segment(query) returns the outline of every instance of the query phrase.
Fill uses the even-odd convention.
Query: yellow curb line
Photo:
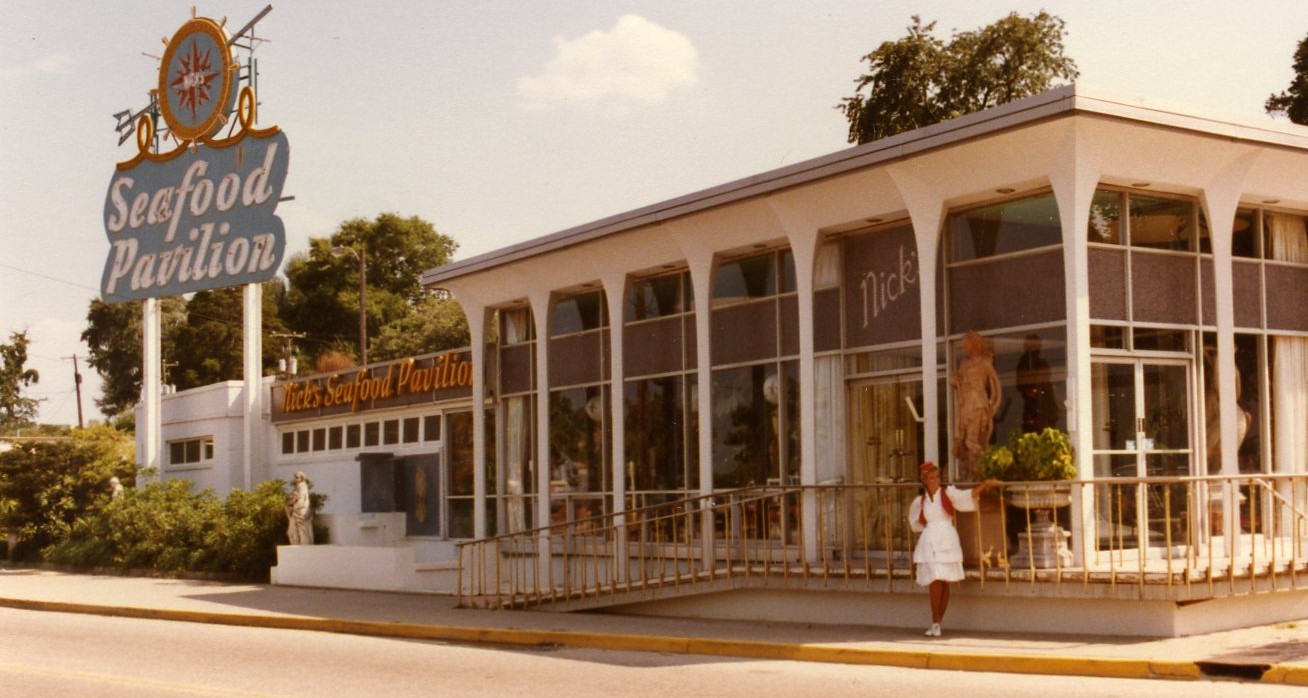
[[[0,598],[0,606],[16,609],[297,630],[468,643],[526,646],[548,646],[686,654],[962,671],[1148,679],[1204,679],[1197,662],[1176,660],[1074,657],[1008,654],[972,654],[936,651],[875,649],[819,644],[801,644],[686,637],[596,633],[574,631],[430,625],[382,621],[358,621],[300,616],[276,616],[96,605],[79,603]],[[1278,665],[1272,665],[1262,676],[1260,682],[1308,686],[1308,667]]]

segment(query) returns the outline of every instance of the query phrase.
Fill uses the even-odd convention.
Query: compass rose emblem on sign
[[[235,67],[226,35],[220,24],[203,17],[187,21],[175,34],[168,44],[163,58],[159,76],[158,99],[164,121],[178,140],[194,140],[211,135],[222,126],[235,101],[237,92],[233,87]]]

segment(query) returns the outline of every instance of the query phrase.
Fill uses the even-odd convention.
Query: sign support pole
[[[244,360],[243,423],[243,480],[240,486],[247,490],[252,489],[255,463],[259,453],[257,448],[263,445],[261,430],[262,344],[262,284],[251,283],[244,286],[243,292],[244,308],[243,353]]]
[[[159,478],[162,464],[161,417],[162,362],[161,353],[161,315],[159,299],[149,298],[143,302],[142,333],[143,371],[142,376],[142,403],[144,407],[144,424],[137,427],[142,436],[141,451],[144,457],[143,465],[151,474],[151,478]]]

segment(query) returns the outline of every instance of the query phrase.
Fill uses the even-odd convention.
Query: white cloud
[[[676,89],[692,87],[698,83],[696,48],[686,36],[653,23],[637,15],[623,15],[609,31],[593,31],[572,40],[555,37],[555,55],[539,75],[519,78],[518,90],[528,108],[543,108],[562,103],[595,104],[604,102],[629,103],[661,103]]]
[[[0,67],[0,79],[16,79],[35,74],[42,75],[61,75],[71,73],[70,68],[76,61],[70,56],[63,53],[53,53],[38,58],[29,62],[9,67]]]

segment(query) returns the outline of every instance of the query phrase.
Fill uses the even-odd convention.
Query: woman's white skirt
[[[925,586],[934,581],[959,581],[964,579],[963,558],[960,540],[952,522],[948,521],[929,522],[919,538],[913,557],[917,572],[916,577],[917,584]]]

